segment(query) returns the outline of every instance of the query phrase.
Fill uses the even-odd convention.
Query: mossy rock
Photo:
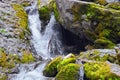
[[[29,33],[28,22],[28,16],[25,10],[24,11],[24,6],[23,8],[22,4],[14,4],[10,5],[12,6],[16,13],[16,18],[17,16],[18,20],[15,27],[19,28],[18,32],[20,33],[18,34],[20,39],[25,39],[26,35],[27,35],[31,34]]]
[[[57,69],[57,65],[61,62],[62,58],[63,57],[59,56],[55,58],[45,66],[45,69],[43,71],[43,75],[47,77],[52,77],[56,76],[57,72],[58,73]]]
[[[85,76],[90,80],[120,80],[120,77],[114,74],[114,70],[112,73],[111,66],[112,65],[110,65],[106,62],[91,62],[89,63],[85,63],[84,66],[85,72]]]
[[[48,6],[44,6],[39,9],[40,19],[46,21],[50,19],[50,10]]]
[[[59,72],[62,68],[63,67],[68,64],[73,63],[77,62],[76,61],[76,58],[67,58],[65,59],[64,59],[57,65],[57,69]]]
[[[114,2],[116,3],[110,3],[107,5],[105,6],[108,8],[115,9],[116,10],[120,10],[120,3],[118,2]]]
[[[79,73],[80,65],[78,64],[71,63],[63,67],[62,68],[56,76],[55,80],[78,80],[79,78]]]
[[[79,59],[85,59],[85,60],[101,61],[101,62],[108,61],[112,63],[115,63],[118,60],[116,59],[116,53],[114,54],[113,53],[112,50],[111,51],[110,50],[108,52],[106,52],[107,50],[101,49],[103,52],[100,52],[99,48],[98,50],[95,49],[95,50],[93,49],[93,50],[89,50],[90,51],[82,52],[80,53],[79,57],[78,57]],[[110,53],[111,52],[111,53]]]
[[[4,68],[9,68],[10,69],[14,67],[15,67],[15,60],[9,55],[4,52],[0,52],[0,66]]]
[[[22,57],[21,60],[22,63],[30,63],[35,61],[35,59],[33,55],[31,55],[33,54],[28,51],[23,51]]]
[[[55,0],[49,0],[49,4],[47,4],[43,6],[39,7],[39,9],[40,19],[44,21],[48,21],[50,18],[51,13],[54,12],[55,18],[58,20],[59,15],[56,4]],[[38,5],[38,6],[42,5],[40,3],[40,0],[39,0]]]
[[[111,41],[110,40],[105,38],[103,38],[95,40],[95,42],[94,47],[97,48],[114,48],[115,44]]]
[[[19,4],[12,4],[13,9],[16,11],[16,15],[19,19],[19,23],[18,23],[22,29],[28,29],[28,16],[24,9],[24,7]]]
[[[113,48],[114,44],[119,43],[120,43],[120,34],[119,36],[120,29],[119,24],[120,26],[120,13],[119,6],[114,7],[112,8],[101,5],[95,3],[89,2],[87,2],[76,0],[73,1],[61,0],[62,1],[56,0],[57,4],[57,9],[59,13],[59,20],[58,20],[63,27],[68,30],[77,35],[81,38],[81,34],[82,35],[89,41],[87,42],[91,42],[91,44],[96,44],[96,47],[94,48],[102,48],[98,46],[100,45],[98,44],[106,45],[101,47],[103,48]],[[103,38],[103,37],[105,38],[104,41],[98,41],[98,40]],[[103,1],[104,4],[104,0],[100,0]],[[118,9],[115,9],[116,8]]]

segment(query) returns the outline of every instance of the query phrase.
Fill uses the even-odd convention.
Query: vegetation
[[[57,72],[57,66],[60,62],[62,59],[62,58],[63,57],[59,56],[54,59],[49,63],[48,64],[45,68],[43,72],[44,75],[48,77],[52,77],[56,76]]]
[[[65,58],[67,59],[63,59],[57,66],[57,70],[60,71],[62,68],[63,67],[66,65],[71,63],[75,63],[76,61],[76,59],[74,58]]]
[[[19,4],[12,4],[12,6],[16,13],[16,17],[18,17],[18,20],[19,18],[17,25],[15,26],[19,28],[19,32],[18,30],[19,34],[19,38],[21,39],[24,39],[26,34],[27,36],[29,34],[28,23],[28,16],[26,12],[25,11],[23,6]]]
[[[54,80],[78,80],[79,78],[79,73],[80,65],[72,63],[68,64],[66,66],[62,67],[62,68],[56,76],[56,79]]]
[[[35,60],[35,59],[32,54],[33,53],[31,53],[28,51],[23,51],[22,57],[21,60],[22,63],[28,63],[36,61]]]
[[[120,80],[120,78],[110,72],[110,65],[105,62],[100,62],[102,63],[98,62],[90,62],[92,63],[88,63],[84,64],[85,72],[86,77],[90,80]]]

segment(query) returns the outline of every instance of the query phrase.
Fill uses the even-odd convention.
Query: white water
[[[43,71],[45,66],[47,62],[46,60],[51,58],[50,53],[48,47],[49,49],[50,45],[49,47],[50,41],[53,35],[56,36],[54,35],[58,36],[55,34],[59,34],[57,32],[55,33],[53,29],[53,27],[56,22],[54,15],[51,15],[50,21],[49,22],[45,29],[44,34],[41,34],[41,21],[39,20],[39,16],[37,7],[37,3],[33,3],[33,5],[29,7],[26,7],[26,10],[28,10],[28,13],[29,27],[32,34],[32,38],[31,42],[32,42],[37,53],[37,55],[40,55],[43,59],[42,63],[37,66],[38,67],[34,69],[34,67],[31,67],[30,64],[27,64],[27,69],[25,68],[26,67],[21,65],[19,68],[20,71],[19,74],[16,74],[15,77],[14,77],[10,80],[48,80],[48,78],[43,76],[42,70]]]
[[[50,58],[50,53],[49,55],[48,48],[49,42],[53,34],[53,32],[52,28],[54,25],[56,21],[55,20],[54,15],[51,15],[51,17],[50,21],[46,27],[46,29],[44,35],[43,35],[40,33],[41,29],[41,20],[40,22],[39,17],[38,10],[36,8],[36,4],[32,5],[34,6],[29,7],[30,9],[28,18],[29,20],[29,27],[32,33],[32,43],[34,44],[34,48],[36,49],[37,54],[41,56],[43,59],[47,59]]]
[[[47,62],[48,61],[45,61],[41,63],[40,64],[36,69],[32,69],[34,68],[32,67],[36,65],[30,66],[30,63],[29,65],[25,64],[28,66],[22,65],[19,67],[20,71],[20,73],[15,75],[16,76],[11,79],[12,80],[48,80],[47,77],[44,77],[42,72]]]

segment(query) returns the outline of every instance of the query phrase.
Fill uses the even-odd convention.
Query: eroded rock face
[[[114,45],[114,43],[119,43],[120,41],[120,17],[120,11],[116,9],[114,9],[104,6],[89,2],[87,2],[76,0],[56,0],[58,11],[59,13],[58,18],[59,16],[58,20],[64,27],[65,28],[72,32],[80,37],[84,37],[93,42],[95,48],[112,48]]]

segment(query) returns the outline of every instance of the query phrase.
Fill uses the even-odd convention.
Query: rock
[[[65,59],[69,58],[73,58],[77,57],[73,54],[71,53],[67,55],[63,58]]]
[[[114,62],[118,61],[116,57],[117,55],[116,51],[113,49],[92,49],[94,50],[89,50],[85,52],[81,52],[78,59],[90,60],[99,61],[109,61],[113,63],[116,63]]]
[[[71,63],[67,65],[62,68],[56,76],[55,80],[78,80],[79,78],[79,73],[80,65],[72,63]]]
[[[63,57],[59,56],[55,58],[45,66],[45,69],[43,71],[43,75],[47,77],[52,77],[56,76],[57,72],[57,66],[60,62],[62,59],[62,58]]]
[[[92,80],[96,80],[100,79],[107,80],[115,80],[115,79],[119,80],[120,78],[120,66],[118,66],[118,65],[107,62],[88,62],[90,63],[86,63],[84,64],[85,74],[86,78]]]
[[[57,18],[60,23],[61,23],[64,28],[72,32],[77,35],[81,38],[86,38],[92,42],[90,43],[95,43],[93,44],[95,48],[113,48],[115,43],[120,43],[120,34],[119,36],[120,28],[119,29],[120,22],[119,24],[120,18],[120,11],[115,9],[108,8],[105,6],[104,6],[97,4],[89,2],[87,2],[76,0],[56,0],[58,12]]]

